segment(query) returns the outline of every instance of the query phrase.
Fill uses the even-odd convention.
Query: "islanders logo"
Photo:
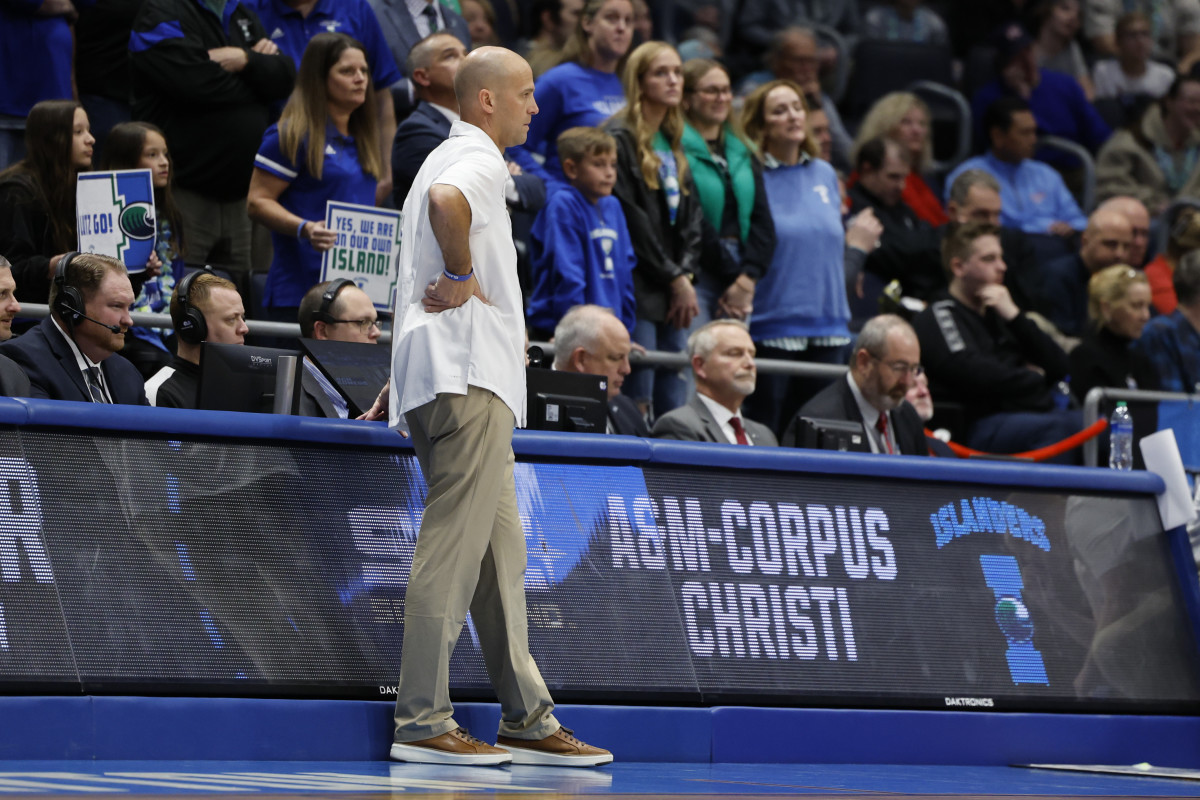
[[[1007,643],[1006,657],[1014,684],[1049,684],[1043,658],[1033,643],[1035,628],[1033,619],[1023,597],[1024,586],[1017,561],[1012,555],[980,555],[980,563],[986,583],[995,596],[994,618]],[[947,504],[929,516],[935,533],[937,547],[941,549],[957,538],[975,534],[997,534],[1013,536],[1049,553],[1051,545],[1042,520],[1011,504],[984,497],[974,497]]]
[[[154,238],[156,231],[155,209],[152,203],[144,202],[138,202],[127,205],[121,212],[118,220],[121,231],[128,237],[138,240],[145,240]]]

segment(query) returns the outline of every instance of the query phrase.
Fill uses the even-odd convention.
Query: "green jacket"
[[[712,156],[707,143],[691,124],[686,124],[682,138],[682,147],[687,157],[699,195],[704,215],[715,230],[720,231],[726,195],[722,173]],[[737,201],[740,237],[744,243],[750,230],[750,220],[755,198],[755,184],[751,153],[746,146],[727,126],[724,135],[725,155],[732,181],[734,195]]]

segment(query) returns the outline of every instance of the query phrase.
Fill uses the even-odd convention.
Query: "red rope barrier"
[[[1108,425],[1108,420],[1100,419],[1088,427],[1056,443],[1038,449],[1010,455],[1011,458],[1024,459],[1040,462],[1052,458],[1080,445],[1104,431]],[[949,440],[946,445],[960,458],[966,458],[975,455],[990,455]],[[926,428],[924,433],[928,436],[934,435]]]

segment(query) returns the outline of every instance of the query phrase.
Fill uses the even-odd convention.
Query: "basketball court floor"
[[[0,797],[33,797],[44,798],[119,795],[150,797],[210,796],[228,798],[332,797],[345,798],[463,798],[476,795],[509,798],[612,796],[658,798],[707,797],[722,800],[747,797],[866,798],[977,798],[1200,797],[1200,781],[1180,778],[1084,773],[1033,768],[906,765],[832,765],[620,763],[589,770],[541,767],[445,767],[378,762],[54,761],[0,761]]]

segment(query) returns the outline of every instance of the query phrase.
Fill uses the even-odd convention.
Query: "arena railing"
[[[1100,404],[1106,400],[1115,401],[1152,402],[1184,402],[1194,405],[1200,404],[1200,394],[1191,394],[1127,389],[1112,387],[1095,387],[1086,394],[1083,406],[1084,423],[1085,427],[1094,424],[1100,417]],[[1084,466],[1098,466],[1099,449],[1097,439],[1091,439],[1083,445]],[[1184,440],[1196,434],[1177,431],[1176,440]],[[1185,468],[1192,472],[1198,471],[1195,465],[1188,465],[1185,459]],[[1200,415],[1193,424],[1200,430]]]
[[[767,359],[757,359],[756,364],[759,372],[769,374],[782,374],[796,376],[835,379],[846,373],[848,366],[809,363]],[[632,364],[636,366],[672,367],[681,369],[687,367],[689,362],[686,354],[661,351],[652,351],[642,354],[635,351],[630,358]],[[277,338],[300,338],[299,324],[247,319],[250,335]],[[131,315],[135,325],[171,329],[172,325],[170,316],[166,314],[135,312]],[[27,319],[42,319],[50,313],[49,306],[44,304],[23,304],[19,317]],[[552,343],[532,341],[531,345],[539,346],[547,356],[553,356],[554,350]],[[390,330],[385,330],[378,342],[382,344],[390,344],[391,338]]]

